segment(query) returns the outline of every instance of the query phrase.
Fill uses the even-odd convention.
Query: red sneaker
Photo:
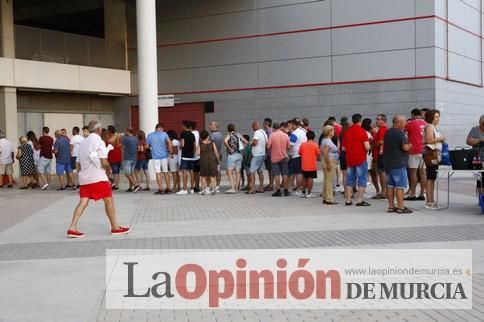
[[[73,230],[68,230],[67,232],[67,236],[71,238],[81,238],[85,237],[85,234],[81,232]]]
[[[120,225],[118,229],[112,229],[111,232],[112,235],[120,235],[129,233],[131,231],[130,228],[126,227],[122,227]]]

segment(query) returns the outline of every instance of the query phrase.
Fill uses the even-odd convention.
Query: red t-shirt
[[[40,149],[40,157],[45,157],[43,158],[51,159],[53,158],[53,154],[52,150],[54,142],[53,138],[47,135],[44,135],[40,137],[38,141]]]
[[[412,148],[410,149],[409,154],[421,154],[423,151],[424,129],[427,124],[423,119],[415,119],[407,123],[405,130],[408,135],[408,143],[412,144]]]
[[[339,137],[341,133],[342,129],[342,126],[340,124],[336,123],[333,124],[335,133],[335,137]]]
[[[376,144],[380,141],[383,141],[385,135],[388,130],[388,128],[386,124],[379,128],[377,132],[374,136],[373,138],[374,144]],[[381,146],[373,148],[372,153],[373,159],[377,160],[379,155],[383,155],[383,145],[381,145]]]
[[[137,155],[137,160],[142,161],[144,161],[146,159],[145,148],[145,144],[146,144],[144,140],[139,140],[138,144],[138,148],[141,146],[142,148],[143,146],[143,151],[140,151],[138,150]]]
[[[116,141],[116,144],[112,144],[114,148],[114,149],[109,152],[108,155],[108,160],[110,164],[117,164],[122,162],[122,148],[121,150],[122,145],[120,141],[121,141],[119,135]]]
[[[369,142],[368,135],[366,131],[359,125],[354,124],[344,133],[342,145],[346,151],[346,162],[348,167],[354,167],[358,166],[362,164],[366,161],[366,157],[367,151],[364,142]]]
[[[313,141],[308,141],[303,143],[302,143],[299,149],[299,153],[301,156],[301,169],[304,171],[317,171],[317,159],[320,154],[320,149],[318,145]]]

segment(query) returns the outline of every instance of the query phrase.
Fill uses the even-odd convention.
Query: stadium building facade
[[[90,118],[100,118],[103,123],[112,123],[121,129],[132,127],[150,131],[158,120],[179,132],[181,119],[194,119],[201,129],[213,119],[224,125],[233,121],[242,132],[248,132],[251,121],[271,117],[274,121],[306,116],[315,130],[327,116],[349,116],[356,112],[373,118],[379,113],[408,115],[413,107],[436,107],[442,111],[442,129],[453,146],[464,145],[469,128],[477,123],[484,111],[483,0],[158,0],[97,0],[75,1],[53,0],[1,0],[0,126],[12,140],[29,129],[39,132],[43,124],[55,129],[85,124]],[[176,105],[172,107],[158,107],[157,95],[174,93]]]

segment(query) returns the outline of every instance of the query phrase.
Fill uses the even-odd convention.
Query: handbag
[[[424,162],[427,167],[437,166],[439,164],[438,159],[438,153],[437,149],[433,149],[428,146],[425,146],[423,153],[423,156]]]
[[[449,151],[449,147],[447,143],[445,142],[442,143],[441,159],[440,164],[443,165],[449,166],[452,164],[451,161]]]

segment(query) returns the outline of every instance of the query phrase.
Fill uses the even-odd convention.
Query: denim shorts
[[[67,174],[73,172],[71,166],[70,162],[64,164],[62,163],[56,163],[56,174],[59,175],[64,175],[66,172]]]
[[[354,187],[356,183],[358,187],[365,188],[367,187],[367,183],[368,167],[367,161],[364,161],[363,163],[358,166],[354,167],[347,167],[347,178],[345,186],[348,187]]]
[[[125,175],[129,175],[133,174],[135,167],[136,161],[134,160],[124,160],[122,164],[123,171]]]
[[[257,173],[255,172],[260,172],[264,170],[264,166],[265,156],[253,156],[251,161],[249,173],[252,174]]]
[[[148,170],[148,160],[137,160],[135,167],[136,170]]]
[[[289,174],[289,159],[287,158],[284,159],[276,163],[272,163],[271,167],[272,169],[273,176],[288,176]]]
[[[227,160],[227,166],[226,164],[227,169],[240,169],[242,165],[242,160],[243,158],[241,154],[240,153],[236,153],[234,154],[228,155]]]
[[[50,174],[51,172],[51,165],[52,159],[49,159],[44,157],[40,157],[37,167],[38,173],[43,174]]]
[[[387,179],[387,187],[390,188],[400,189],[404,190],[407,188],[408,184],[408,179],[407,174],[406,167],[401,167],[403,168],[393,169],[385,171]]]
[[[195,163],[195,161],[193,160],[186,160],[182,159],[180,165],[180,169],[182,170],[193,171]]]
[[[110,165],[112,170],[112,174],[119,174],[121,169],[121,163],[111,163]]]

